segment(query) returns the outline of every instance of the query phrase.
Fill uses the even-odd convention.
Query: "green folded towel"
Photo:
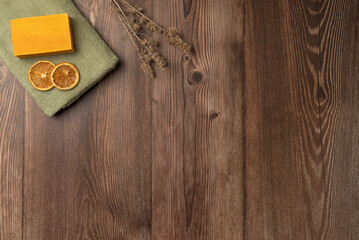
[[[117,65],[118,59],[78,10],[71,0],[33,0],[29,1],[19,0],[0,0],[0,57],[10,70],[34,99],[40,107],[48,116],[52,116],[60,110],[68,106],[72,103],[102,78]],[[71,19],[71,24],[72,28],[75,52],[71,53],[21,59],[17,58],[13,54],[10,25],[10,20],[18,18],[57,14],[68,13]],[[80,74],[80,82],[75,88],[69,91],[61,91],[55,88],[46,92],[39,91],[32,87],[28,79],[28,71],[31,66],[39,60],[49,60],[56,64],[63,62],[70,62],[78,67]]]

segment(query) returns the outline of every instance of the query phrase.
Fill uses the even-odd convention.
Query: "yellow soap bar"
[[[11,31],[14,55],[20,58],[29,57],[49,55],[72,52],[74,51],[70,21],[68,14],[56,14],[58,15],[53,15],[34,17],[17,19],[11,20],[10,24],[11,26]]]

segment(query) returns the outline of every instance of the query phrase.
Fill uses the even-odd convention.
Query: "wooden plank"
[[[22,239],[22,194],[23,190],[22,186],[23,176],[23,146],[24,124],[24,98],[25,92],[0,59],[0,240],[6,240],[13,239],[15,240]]]
[[[323,156],[325,164],[326,200],[327,217],[324,228],[326,232],[322,239],[359,239],[359,189],[358,185],[359,173],[359,120],[358,103],[359,97],[359,4],[356,0],[337,1],[327,1],[321,1],[321,12],[322,20],[321,31],[321,69],[319,77],[320,91],[319,99],[320,103]]]
[[[130,1],[140,5],[162,25],[178,27],[184,39],[194,45],[193,54],[184,54],[161,40],[161,50],[170,63],[167,72],[158,72],[156,80],[147,80],[139,68],[139,60],[125,32],[109,7],[110,1],[75,1],[77,5],[122,60],[119,69],[108,76],[76,104],[53,118],[46,117],[0,62],[0,239],[147,239],[306,239],[356,239],[359,234],[359,191],[358,187],[359,167],[359,115],[357,110],[359,95],[359,45],[358,2],[353,0],[297,1],[244,1],[232,0],[222,1],[208,0]]]
[[[110,1],[96,1],[90,2],[76,1],[79,8],[95,27],[104,39],[115,51],[121,59],[126,59],[119,69],[111,74],[70,108],[53,118],[46,117],[31,99],[27,97],[26,117],[25,162],[24,209],[25,239],[149,239],[151,234],[151,170],[150,151],[151,138],[150,129],[151,98],[150,91],[151,83],[144,78],[140,78],[140,73],[137,68],[138,60],[131,47],[127,37],[120,37],[126,34],[121,30],[120,23],[110,9]]]
[[[245,219],[245,239],[321,239],[323,223],[325,219],[325,199],[323,165],[321,154],[321,141],[318,96],[319,38],[319,27],[318,4],[314,1],[276,1],[246,1],[245,34],[245,45],[246,80],[245,88],[246,114],[245,118],[246,134]]]
[[[222,1],[187,0],[183,1],[172,0],[170,1],[153,1],[153,14],[156,21],[165,27],[173,26],[177,27],[186,41],[194,45],[194,54],[186,55],[161,41],[161,48],[169,61],[169,71],[160,73],[153,83],[152,127],[152,239],[243,239],[242,204],[243,125],[241,119],[243,115],[243,30],[243,2],[234,0]]]

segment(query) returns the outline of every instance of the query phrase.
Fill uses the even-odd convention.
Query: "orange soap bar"
[[[74,51],[70,21],[68,14],[56,14],[58,15],[53,15],[34,17],[17,19],[11,20],[10,24],[11,26],[11,31],[14,55],[20,58],[29,57],[49,55],[72,52]]]

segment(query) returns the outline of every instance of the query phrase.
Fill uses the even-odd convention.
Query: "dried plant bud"
[[[153,47],[157,46],[158,44],[159,43],[152,38],[148,37],[148,41],[147,39],[145,39],[142,41],[141,42],[142,45],[145,45],[152,48]]]
[[[139,12],[143,12],[143,8],[137,5],[135,5],[134,8],[136,8]]]
[[[152,62],[151,53],[143,46],[139,51],[141,57],[143,61],[143,62],[147,63],[151,63]]]
[[[135,21],[132,25],[134,31],[137,32],[140,30],[141,26],[136,22]]]
[[[182,40],[176,32],[176,34],[168,33],[166,37],[168,42],[172,45],[176,46],[183,50],[184,52],[189,53],[191,50],[191,46]]]
[[[164,32],[157,26],[151,22],[146,22],[146,25],[147,29],[155,33],[160,34]]]
[[[155,76],[153,69],[150,63],[142,63],[141,66],[142,69],[145,74],[149,77],[153,79]]]
[[[165,70],[166,66],[167,66],[167,62],[166,61],[158,52],[154,52],[152,55],[152,57],[151,57],[154,62],[158,65],[161,70]]]
[[[147,53],[148,54],[143,55],[144,62],[147,63],[151,63],[152,61],[151,55]]]
[[[143,55],[150,56],[151,61],[155,62],[160,68],[160,69],[164,70],[167,65],[167,63],[165,59],[161,56],[159,52],[155,50],[152,46],[148,46],[142,51],[146,54]]]
[[[139,19],[139,23],[142,24],[147,22],[147,21],[144,17],[140,17]]]
[[[179,31],[175,28],[169,28],[168,33],[168,34],[173,36],[177,34],[178,32]]]

